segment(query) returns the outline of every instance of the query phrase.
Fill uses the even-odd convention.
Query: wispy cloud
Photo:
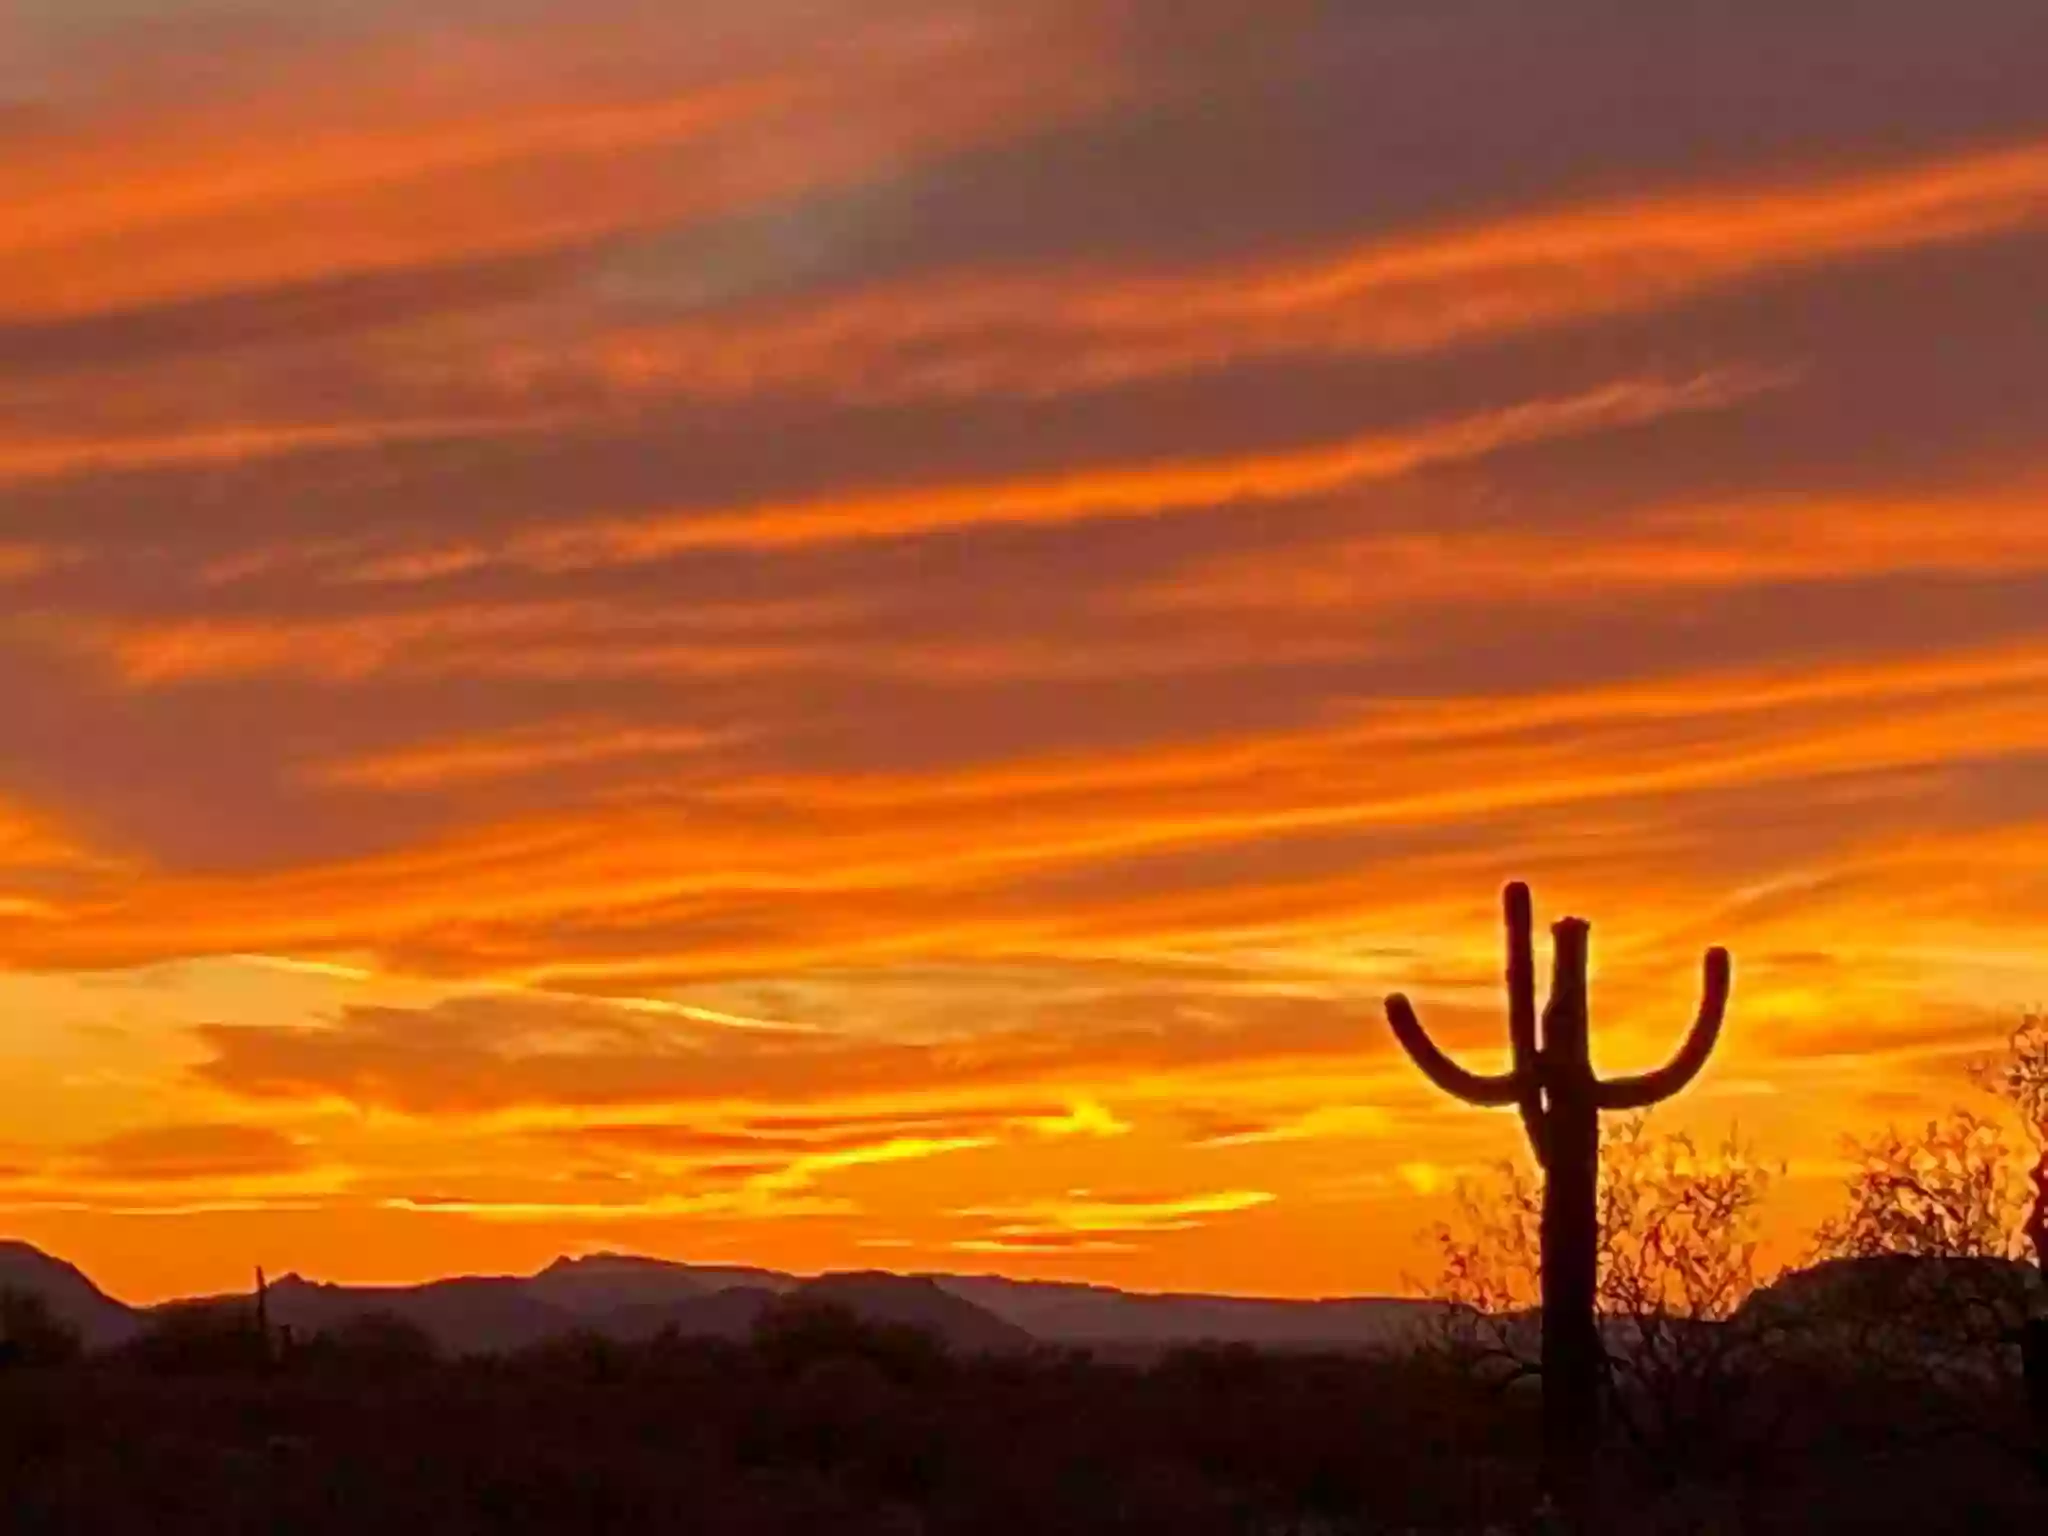
[[[1277,1197],[1265,1191],[1228,1191],[1152,1199],[1120,1199],[1075,1189],[1065,1198],[1005,1206],[978,1207],[958,1212],[963,1216],[996,1223],[997,1239],[1008,1242],[1080,1234],[1118,1235],[1189,1231],[1205,1224],[1209,1218],[1230,1216],[1271,1204]]]
[[[554,571],[665,559],[703,550],[749,550],[895,539],[970,529],[1067,525],[1102,520],[1147,519],[1220,506],[1244,508],[1305,501],[1522,444],[1651,421],[1670,414],[1723,408],[1779,382],[1770,375],[1722,373],[1684,380],[1625,380],[1584,394],[1527,403],[1396,434],[1371,433],[1332,444],[1232,459],[1202,459],[1027,480],[835,497],[817,502],[660,515],[620,522],[596,519],[516,543],[497,558],[513,564]]]
[[[734,741],[735,732],[690,728],[639,728],[598,721],[572,721],[489,735],[440,740],[322,765],[309,775],[315,783],[341,788],[401,792],[433,791],[473,783],[639,759],[672,760],[704,754]]]
[[[2023,234],[2048,224],[2048,146],[2030,141],[1948,159],[1767,186],[1684,187],[1567,207],[1538,206],[1504,219],[1394,235],[1309,259],[1232,263],[1217,271],[974,274],[826,299],[738,319],[715,316],[600,329],[576,348],[543,350],[507,341],[466,361],[471,373],[511,396],[549,395],[576,383],[620,393],[723,398],[790,392],[870,401],[1105,391],[1155,378],[1223,370],[1276,359],[1419,354],[1660,307],[1744,282],[1915,250]],[[422,374],[447,378],[465,363],[445,359]]]

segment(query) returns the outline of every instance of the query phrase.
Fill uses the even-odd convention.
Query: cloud
[[[973,1208],[956,1213],[964,1217],[994,1222],[997,1239],[1006,1243],[1067,1237],[1077,1234],[1118,1236],[1190,1231],[1206,1224],[1206,1218],[1233,1215],[1272,1204],[1276,1196],[1264,1191],[1228,1191],[1156,1198],[1122,1198],[1093,1195],[1089,1190],[1075,1190],[1065,1199]]]
[[[279,1131],[259,1126],[231,1124],[193,1124],[154,1127],[119,1133],[86,1147],[79,1155],[82,1168],[89,1176],[124,1183],[208,1181],[298,1172],[312,1165],[312,1153],[303,1143]]]
[[[1495,222],[1396,235],[1312,260],[1237,261],[1213,271],[967,275],[789,305],[771,313],[604,328],[568,351],[505,345],[468,361],[469,368],[512,397],[551,396],[570,386],[712,398],[788,392],[870,400],[1107,390],[1161,376],[1216,371],[1274,358],[1422,353],[1665,305],[1719,288],[1835,263],[2022,233],[2048,222],[2048,146],[2032,141],[1963,156],[1787,185],[1687,188],[1581,206],[1535,207]]]
[[[1918,499],[1862,500],[1807,497],[1717,505],[1664,507],[1613,520],[1595,532],[1571,528],[1545,532],[1495,527],[1390,534],[1281,547],[1253,559],[1222,560],[1178,574],[1132,600],[1142,606],[1194,612],[1420,609],[1491,600],[1526,606],[1591,604],[1700,591],[1927,577],[2000,579],[2048,569],[2048,519],[2040,486],[1989,486]]]
[[[1351,1020],[1249,1007],[1228,1021],[1169,1033],[1142,1023],[1082,1026],[1045,1021],[932,1040],[772,1034],[637,1015],[593,1001],[472,997],[422,1010],[355,1006],[327,1025],[198,1025],[194,1035],[208,1055],[194,1070],[209,1086],[258,1102],[334,1102],[428,1117],[646,1106],[693,1118],[691,1125],[575,1123],[561,1133],[578,1144],[678,1158],[752,1156],[828,1157],[901,1142],[948,1142],[1001,1136],[1033,1141],[1103,1139],[1127,1134],[1132,1127],[1076,1087],[1119,1073],[1135,1091],[1146,1079],[1357,1057],[1367,1050]]]
[[[0,483],[105,475],[149,469],[218,467],[264,457],[375,449],[413,442],[453,441],[547,430],[546,419],[502,417],[465,419],[401,419],[385,422],[261,424],[168,435],[64,439],[0,438]],[[18,557],[17,569],[35,570],[26,557]]]
[[[384,753],[322,765],[309,775],[314,783],[337,788],[401,793],[441,790],[474,782],[520,777],[634,759],[684,759],[712,752],[734,740],[734,733],[695,728],[645,729],[592,720],[526,728],[493,736],[468,737],[424,743]]]
[[[978,769],[672,784],[660,799],[560,807],[478,826],[389,854],[251,875],[145,877],[89,892],[0,942],[26,965],[121,964],[200,953],[284,953],[325,960],[365,951],[405,968],[598,990],[825,965],[1026,955],[1081,960],[1201,932],[1307,919],[1359,898],[1356,882],[1227,875],[1211,889],[1185,881],[1156,894],[1132,886],[1148,862],[1343,838],[1383,838],[1382,863],[1424,832],[1504,846],[1502,829],[1534,816],[1584,818],[1714,796],[1942,767],[1962,740],[1985,759],[2048,752],[2039,712],[2028,709],[2045,663],[2033,646],[1883,664],[1718,673],[1547,694],[1360,705],[1308,728],[1118,754],[1000,762]],[[1061,888],[1095,870],[1100,890]]]
[[[61,562],[62,556],[52,549],[24,544],[0,545],[0,582],[17,581],[45,573]]]
[[[932,1136],[906,1135],[787,1151],[783,1157],[709,1165],[691,1171],[700,1184],[707,1174],[721,1182],[683,1194],[667,1187],[657,1194],[636,1179],[625,1181],[606,1198],[573,1199],[555,1192],[524,1199],[509,1195],[409,1194],[384,1197],[380,1202],[384,1209],[501,1222],[619,1223],[716,1217],[750,1221],[802,1220],[859,1215],[863,1207],[850,1197],[817,1193],[820,1185],[849,1171],[919,1163],[988,1148],[995,1142],[987,1135]],[[648,1151],[647,1143],[637,1142],[635,1150]]]
[[[908,1147],[987,1145],[1012,1130],[1023,1116],[983,1110],[817,1118],[802,1132],[777,1129],[778,1117],[754,1117],[725,1128],[667,1123],[579,1124],[556,1133],[566,1147],[684,1164],[706,1160],[726,1166],[743,1157],[765,1167],[829,1166],[813,1160],[877,1156]],[[801,1117],[779,1117],[783,1126]]]
[[[1134,1128],[1105,1106],[1091,1099],[1079,1099],[1062,1113],[1051,1115],[1042,1114],[1025,1117],[1024,1124],[1035,1134],[1056,1139],[1078,1138],[1099,1139],[1115,1139],[1129,1134]]]
[[[667,672],[746,673],[786,666],[817,651],[792,644],[789,636],[831,627],[850,611],[843,604],[726,604],[675,611],[633,611],[592,603],[446,605],[324,619],[194,619],[74,632],[74,644],[107,654],[124,679],[139,686],[157,686],[208,679],[294,674],[328,682],[347,682],[390,670],[439,673],[576,672],[607,654],[645,655],[649,646]]]
[[[1042,1233],[990,1239],[961,1239],[949,1244],[951,1250],[958,1253],[1004,1258],[1060,1257],[1072,1255],[1091,1256],[1139,1253],[1139,1245],[1129,1242],[1107,1240],[1064,1233]]]
[[[79,857],[81,851],[71,837],[56,827],[47,816],[29,808],[0,800],[0,868],[19,868],[71,862]]]
[[[204,105],[151,100],[51,139],[0,177],[0,192],[28,214],[0,244],[0,267],[13,317],[45,318],[179,301],[215,294],[591,246],[741,205],[790,197],[998,127],[1029,102],[1056,113],[1072,100],[1077,54],[1056,31],[976,19],[939,29],[915,6],[887,15],[834,5],[836,26],[820,25],[808,39],[784,32],[773,55],[679,18],[647,28],[551,20],[485,35],[443,31],[370,39],[355,47],[273,61],[272,78]],[[998,79],[973,72],[998,47],[1012,68]],[[950,82],[908,98],[895,87],[918,75]],[[121,255],[136,240],[147,240],[153,259],[135,263]],[[416,217],[426,199],[437,216]]]
[[[1303,501],[1414,473],[1429,466],[1555,437],[1632,425],[1676,413],[1723,408],[1772,384],[1768,377],[1717,374],[1684,380],[1624,380],[1584,394],[1517,405],[1404,433],[1362,435],[1342,442],[1256,457],[1163,464],[1018,482],[937,488],[799,504],[654,516],[619,523],[596,519],[517,543],[497,559],[545,571],[671,559],[699,550],[760,549],[907,538],[970,529],[1064,525],[1102,519],[1154,518],[1195,509]]]
[[[366,134],[292,132],[293,97],[247,100],[230,120],[148,138],[141,122],[62,146],[0,180],[12,199],[36,210],[35,223],[0,245],[0,270],[8,276],[10,318],[47,319],[325,278],[429,267],[455,258],[497,257],[570,247],[688,211],[691,197],[680,186],[663,187],[662,155],[774,99],[772,86],[609,105],[516,108],[499,120],[394,121],[390,91],[371,92],[388,126]],[[123,230],[147,236],[158,259],[147,266],[114,260]],[[624,173],[600,183],[575,176],[578,161],[602,157]],[[405,217],[420,196],[432,196],[446,217],[427,222]]]
[[[1241,1147],[1287,1142],[1358,1138],[1382,1138],[1388,1135],[1393,1122],[1385,1110],[1376,1106],[1322,1106],[1282,1120],[1268,1121],[1222,1118],[1199,1128],[1192,1145],[1207,1148]]]

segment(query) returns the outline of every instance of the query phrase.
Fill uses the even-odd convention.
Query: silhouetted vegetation
[[[198,1301],[175,1303],[155,1311],[147,1327],[114,1353],[120,1360],[155,1375],[209,1377],[232,1372],[261,1370],[271,1362],[270,1343],[253,1308],[239,1302]]]
[[[80,1333],[57,1317],[44,1297],[18,1288],[0,1288],[0,1369],[44,1369],[72,1364],[84,1354]]]
[[[408,1329],[370,1320],[309,1338],[271,1365],[247,1347],[247,1309],[179,1311],[144,1345],[0,1382],[0,1486],[7,1488],[9,1532],[425,1531],[806,1533],[1079,1536],[1092,1532],[1278,1533],[1522,1529],[1536,1496],[1539,1440],[1536,1402],[1428,1352],[1405,1357],[1270,1354],[1245,1348],[1181,1348],[1145,1366],[1103,1363],[1071,1350],[960,1359],[912,1331],[809,1305],[771,1312],[747,1344],[662,1336],[634,1345],[583,1336],[491,1358],[436,1359]],[[1883,1459],[1870,1458],[1864,1385],[1852,1372],[1750,1361],[1763,1384],[1800,1409],[1753,1457],[1703,1461],[1661,1481],[1627,1435],[1602,1451],[1605,1495],[1628,1513],[1614,1528],[1654,1531],[2013,1528],[2048,1511],[2028,1478],[1970,1441],[1885,1442]],[[1913,1396],[1902,1410],[1932,1421],[1939,1404]]]
[[[1771,1175],[1734,1139],[1706,1160],[1684,1136],[1648,1141],[1641,1120],[1603,1138],[1600,1111],[1644,1109],[1681,1091],[1709,1058],[1725,1009],[1731,970],[1725,953],[1708,955],[1706,999],[1690,1038],[1667,1068],[1634,1080],[1600,1082],[1587,1064],[1586,924],[1570,919],[1555,926],[1553,994],[1538,1027],[1530,895],[1519,884],[1507,890],[1510,1071],[1490,1078],[1461,1069],[1429,1040],[1404,997],[1389,998],[1388,1017],[1408,1054],[1436,1086],[1475,1106],[1518,1109],[1543,1176],[1541,1185],[1508,1164],[1494,1190],[1460,1189],[1457,1219],[1438,1230],[1446,1314],[1435,1353],[1469,1377],[1507,1391],[1534,1377],[1544,1406],[1544,1487],[1569,1521],[1632,1524],[1613,1499],[1629,1480],[1674,1488],[1703,1475],[1724,1488],[1829,1441],[1894,1455],[1940,1443],[1953,1455],[2019,1451],[2048,1485],[2048,1322],[2043,1322],[2041,1267],[2048,1264],[2048,1148],[2034,1167],[2032,1211],[2000,1125],[1966,1110],[1912,1138],[1893,1131],[1855,1151],[1844,1210],[1818,1232],[1814,1268],[1760,1287],[1752,1222]],[[2015,1032],[2004,1060],[1979,1066],[1977,1080],[2006,1100],[2037,1144],[2048,1140],[2048,1024],[2030,1016]],[[1625,1434],[1619,1442],[1603,1434],[1602,1403]]]
[[[1714,965],[1701,1025],[1670,1070],[1617,1084],[1593,1080],[1585,1054],[1584,928],[1564,924],[1552,1004],[1538,1038],[1527,894],[1509,892],[1511,1072],[1477,1079],[1441,1057],[1398,1003],[1403,1039],[1433,1077],[1478,1102],[1519,1109],[1547,1178],[1507,1162],[1492,1182],[1463,1184],[1439,1233],[1441,1323],[1420,1348],[1314,1353],[1217,1346],[1091,1353],[1047,1346],[928,1279],[865,1275],[717,1288],[667,1310],[646,1302],[623,1331],[590,1312],[539,1341],[478,1353],[439,1326],[484,1305],[517,1322],[535,1305],[512,1279],[446,1282],[416,1316],[382,1308],[419,1297],[258,1281],[251,1295],[155,1308],[93,1354],[38,1294],[0,1291],[0,1482],[8,1532],[546,1532],[1025,1536],[1154,1531],[1179,1536],[1322,1536],[1553,1528],[1538,1493],[1559,1491],[1554,1272],[1562,1242],[1586,1235],[1593,1378],[1601,1410],[1572,1425],[1567,1513],[1581,1529],[1662,1532],[2048,1529],[2041,1274],[2022,1155],[2005,1123],[1972,1110],[1854,1145],[1854,1169],[1805,1269],[1768,1278],[1758,1268],[1757,1216],[1778,1174],[1735,1135],[1707,1149],[1633,1115],[1600,1125],[1598,1111],[1638,1109],[1682,1085],[1711,1048],[1727,974]],[[2042,1108],[2048,1028],[2030,1018],[1977,1078],[2025,1118]],[[1591,1176],[1591,1216],[1559,1217],[1556,1190],[1564,1165]],[[16,1272],[59,1276],[76,1307],[115,1307],[68,1268],[43,1259]]]
[[[1757,1455],[1776,1435],[1778,1426],[1757,1398],[1769,1339],[1745,1307],[1764,1282],[1758,1266],[1758,1215],[1776,1174],[1735,1137],[1703,1154],[1688,1135],[1651,1136],[1645,1117],[1632,1118],[1603,1137],[1599,1180],[1596,1294],[1606,1399],[1613,1419],[1648,1476],[1672,1482]],[[1509,1388],[1541,1376],[1540,1256],[1542,1193],[1539,1182],[1517,1164],[1503,1162],[1486,1184],[1462,1183],[1454,1195],[1454,1215],[1435,1230],[1441,1268],[1432,1291],[1450,1304],[1430,1343],[1452,1367]]]
[[[26,1387],[0,1389],[0,1477],[9,1491],[10,1531],[391,1530],[1071,1533],[1104,1530],[1208,1532],[1309,1529],[1308,1519],[1464,1525],[1498,1517],[1528,1501],[1527,1418],[1428,1362],[1189,1350],[1147,1367],[1104,1365],[1067,1351],[962,1360],[903,1326],[868,1324],[832,1307],[800,1305],[771,1312],[748,1345],[663,1336],[640,1345],[568,1340],[500,1357],[433,1362],[382,1323],[318,1336],[269,1369],[246,1346],[246,1312],[180,1309],[141,1343]]]
[[[1962,1387],[1948,1394],[1949,1433],[1979,1436],[2025,1459],[2048,1481],[2048,1201],[2048,1018],[2023,1017],[2001,1058],[1976,1064],[1975,1081],[2001,1099],[2032,1146],[2030,1175],[2004,1125],[1973,1108],[1959,1108],[1913,1135],[1893,1128],[1871,1141],[1849,1143],[1856,1163],[1842,1211],[1817,1233],[1816,1252],[1828,1290],[1826,1342],[1893,1387],[1929,1382]],[[2017,1429],[2004,1408],[2010,1398],[2027,1402],[2031,1427]]]

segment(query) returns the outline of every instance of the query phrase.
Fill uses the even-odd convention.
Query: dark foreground
[[[671,1340],[630,1348],[584,1340],[498,1361],[437,1362],[400,1339],[346,1354],[313,1352],[279,1363],[124,1357],[0,1373],[0,1527],[11,1533],[237,1533],[683,1532],[852,1536],[1070,1536],[1119,1531],[1189,1535],[1532,1529],[1534,1404],[1425,1360],[1298,1358],[1189,1351],[1140,1367],[1055,1355],[959,1362],[903,1334],[852,1333],[726,1345]],[[2048,1499],[2025,1463],[1999,1444],[2001,1404],[1910,1396],[1891,1402],[1865,1382],[1790,1382],[1659,1447],[1616,1448],[1609,1475],[1607,1528],[1635,1531],[2048,1531]]]

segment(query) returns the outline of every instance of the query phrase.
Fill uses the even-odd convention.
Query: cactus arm
[[[1664,1067],[1649,1073],[1596,1084],[1597,1105],[1601,1110],[1630,1111],[1647,1109],[1682,1092],[1701,1072],[1714,1049],[1724,1018],[1731,985],[1731,964],[1726,950],[1711,950],[1706,959],[1704,995],[1700,1013],[1679,1053]]]
[[[1547,1166],[1546,1134],[1538,1058],[1537,1015],[1533,937],[1533,908],[1529,887],[1519,882],[1507,886],[1504,903],[1508,943],[1507,979],[1512,1066],[1519,1088],[1517,1108],[1539,1166]]]
[[[1528,888],[1518,883],[1507,888],[1505,910],[1508,939],[1507,983],[1509,994],[1509,1027],[1516,1071],[1532,1067],[1537,1049],[1537,1021],[1532,904]]]
[[[1407,997],[1397,994],[1386,999],[1386,1012],[1395,1034],[1414,1063],[1433,1084],[1446,1093],[1479,1107],[1502,1108],[1518,1104],[1522,1088],[1514,1072],[1491,1077],[1475,1074],[1457,1065],[1435,1045],[1422,1027]]]

